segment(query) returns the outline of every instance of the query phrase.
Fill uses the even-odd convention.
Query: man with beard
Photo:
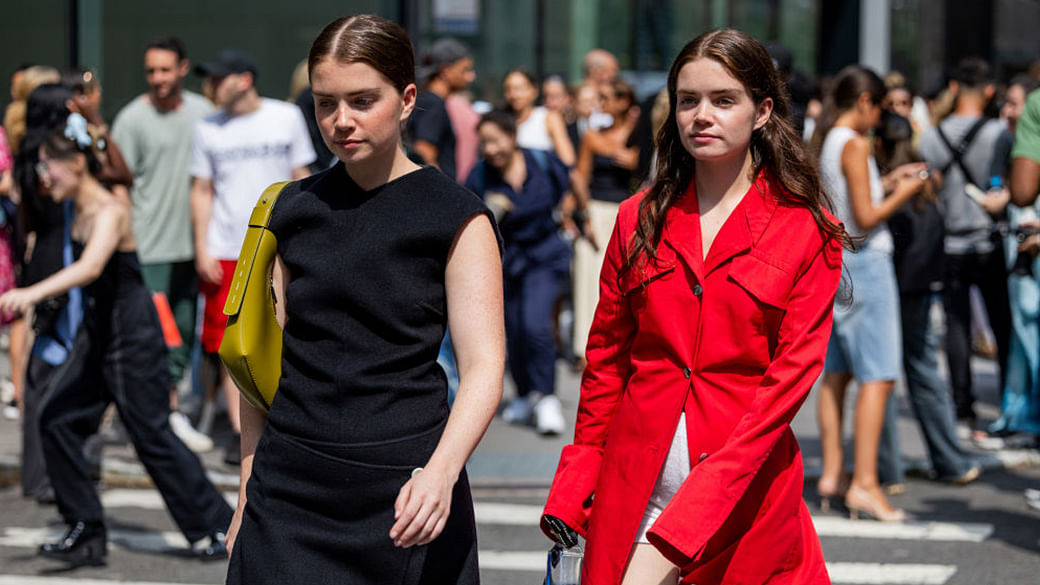
[[[212,105],[201,95],[184,90],[183,82],[189,71],[189,63],[183,43],[173,36],[152,41],[145,49],[144,64],[149,91],[134,99],[119,112],[113,126],[113,136],[134,176],[131,198],[133,228],[145,283],[152,291],[164,293],[170,305],[183,343],[170,349],[171,389],[171,428],[192,451],[203,452],[212,449],[213,444],[209,437],[195,430],[185,415],[177,411],[176,385],[183,377],[189,363],[195,335],[198,278],[195,270],[191,220],[189,167],[194,129],[197,122],[214,111]]]

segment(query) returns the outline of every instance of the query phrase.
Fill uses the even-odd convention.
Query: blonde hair
[[[287,101],[294,103],[300,93],[310,85],[309,78],[309,69],[307,59],[303,59],[298,63],[294,69],[290,79],[289,96]]]
[[[3,120],[3,125],[12,154],[17,154],[19,146],[26,130],[26,107],[29,96],[38,86],[48,83],[61,83],[61,74],[56,68],[48,66],[34,66],[25,70],[19,78],[14,88],[13,94],[15,99],[8,107]]]

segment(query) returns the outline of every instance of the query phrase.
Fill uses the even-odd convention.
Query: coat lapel
[[[704,262],[704,273],[709,274],[736,255],[751,249],[758,241],[768,225],[777,204],[777,200],[770,191],[763,173],[759,174],[747,193],[723,225],[712,244],[707,257]]]
[[[712,244],[706,259],[703,254],[699,208],[693,180],[668,212],[666,220],[663,241],[674,250],[699,281],[703,282],[704,277],[736,255],[752,248],[761,237],[769,223],[777,205],[777,201],[764,174],[760,173],[748,192],[723,225]]]
[[[703,281],[703,256],[702,252],[699,208],[693,180],[685,191],[667,212],[662,241],[674,250],[694,275],[698,281]]]

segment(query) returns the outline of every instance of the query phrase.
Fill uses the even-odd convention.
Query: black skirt
[[[469,483],[464,469],[453,489],[450,515],[443,532],[431,544],[404,549],[395,547],[388,534],[394,522],[393,506],[401,487],[408,481],[414,468],[424,465],[434,450],[444,427],[443,423],[429,432],[390,441],[350,445],[322,443],[291,437],[267,427],[258,445],[247,490],[247,504],[229,565],[227,585],[282,584],[286,583],[379,585],[458,584],[479,584],[475,522]]]

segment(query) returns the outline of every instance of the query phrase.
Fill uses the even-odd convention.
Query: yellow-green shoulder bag
[[[272,209],[287,181],[271,185],[264,191],[253,210],[223,312],[228,318],[225,333],[218,352],[230,375],[245,399],[263,412],[268,410],[277,390],[281,372],[282,331],[277,321],[271,279],[273,263],[277,252],[277,239],[268,227]]]

